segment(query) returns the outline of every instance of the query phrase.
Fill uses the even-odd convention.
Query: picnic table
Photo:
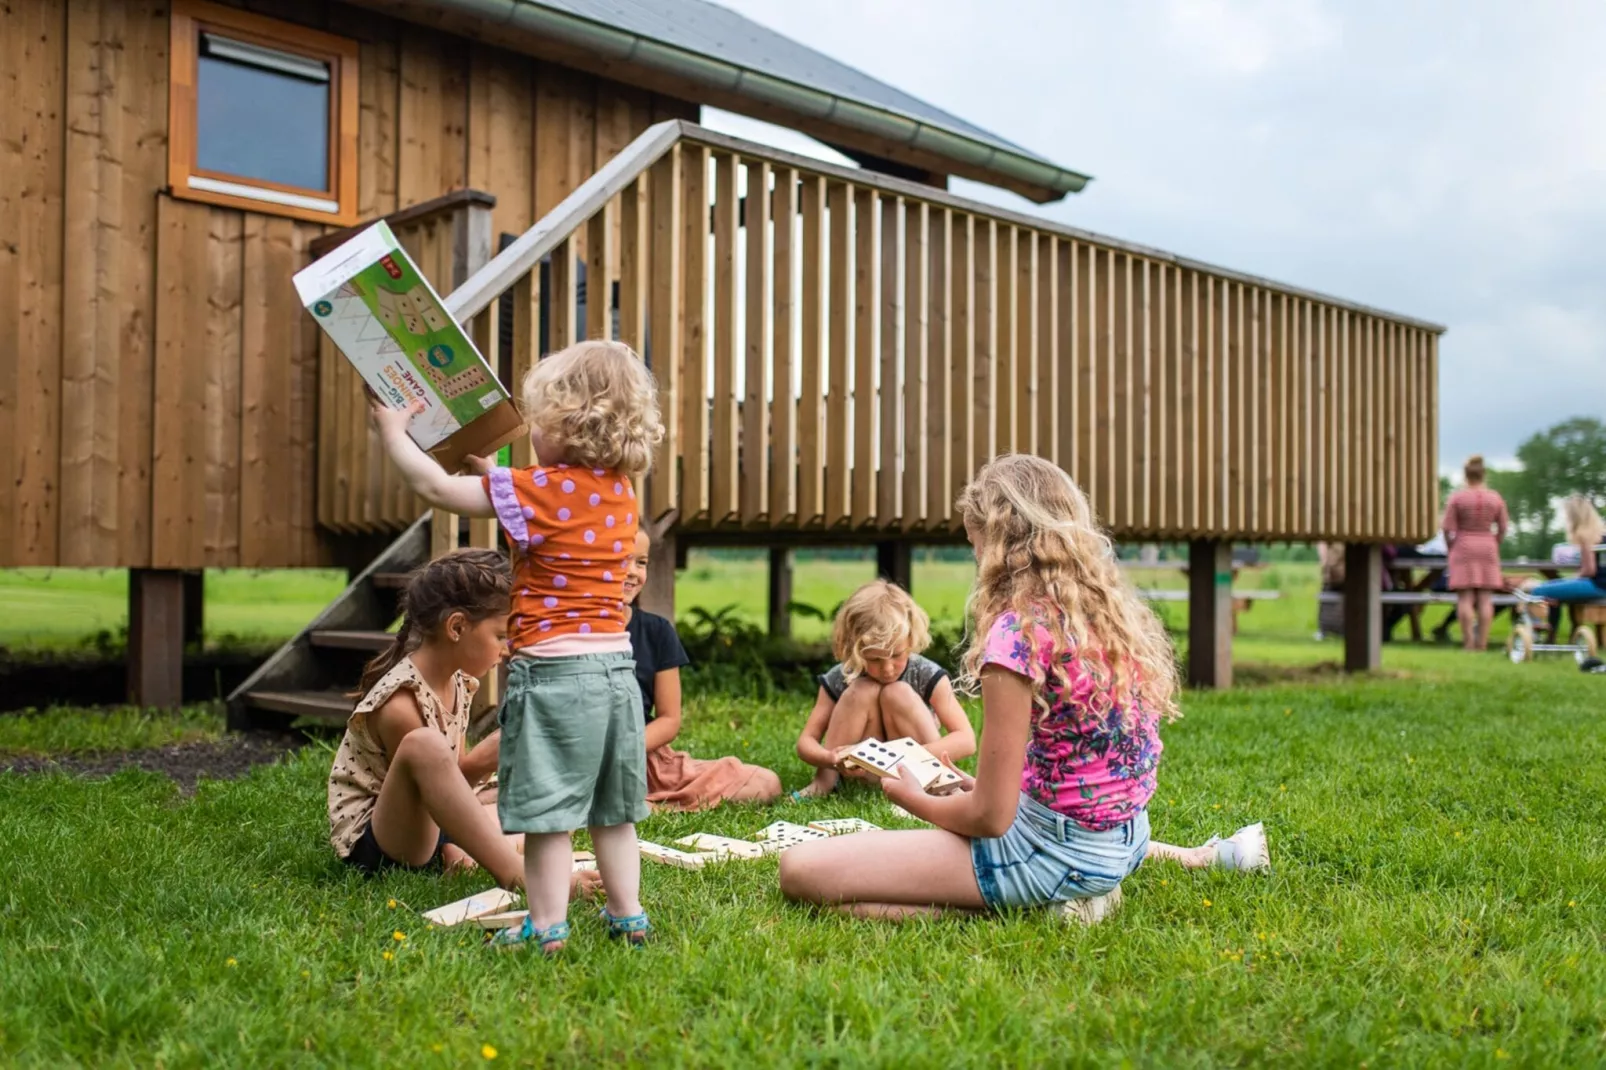
[[[1403,607],[1413,641],[1423,640],[1421,616],[1430,605],[1444,605],[1451,607],[1432,634],[1434,640],[1443,640],[1456,620],[1454,608],[1458,598],[1454,591],[1437,591],[1433,589],[1448,569],[1448,558],[1441,556],[1399,556],[1385,566],[1393,582],[1392,590],[1383,592],[1382,604]],[[1537,575],[1545,579],[1556,579],[1573,570],[1573,566],[1561,565],[1551,561],[1535,561],[1520,558],[1501,562],[1502,573]],[[1511,610],[1517,603],[1516,598],[1508,594],[1496,594],[1492,601],[1497,610]]]
[[[1256,601],[1280,599],[1281,592],[1273,590],[1235,590],[1231,592],[1232,603],[1232,634],[1237,634],[1239,613],[1248,611]],[[1149,602],[1180,602],[1187,603],[1190,599],[1189,591],[1181,588],[1138,588],[1137,592],[1140,597]]]
[[[1234,589],[1231,593],[1232,603],[1232,633],[1237,634],[1240,613],[1249,611],[1256,601],[1273,600],[1281,598],[1281,592],[1273,590]],[[1146,601],[1172,603],[1176,602],[1187,603],[1191,599],[1187,588],[1169,588],[1139,587],[1136,593]],[[1151,564],[1138,561],[1120,561],[1121,568],[1131,571],[1140,570],[1146,571],[1174,570],[1186,577],[1189,573],[1188,561],[1157,561]],[[1236,555],[1232,561],[1231,574],[1235,583],[1243,567],[1257,567],[1258,560],[1245,559],[1241,560]]]

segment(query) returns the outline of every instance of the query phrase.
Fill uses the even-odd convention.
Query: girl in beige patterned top
[[[370,873],[390,866],[421,867],[439,861],[450,867],[482,865],[503,888],[523,888],[522,837],[502,835],[492,794],[475,791],[498,767],[500,731],[465,753],[465,737],[478,678],[495,668],[505,651],[511,576],[504,555],[492,550],[461,550],[433,561],[413,574],[403,595],[403,623],[392,646],[368,665],[362,681],[363,697],[352,714],[329,776],[328,803],[332,845],[341,859]],[[588,872],[571,880],[571,895],[597,878]]]

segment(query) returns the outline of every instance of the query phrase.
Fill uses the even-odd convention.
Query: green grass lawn
[[[687,872],[648,864],[644,896],[661,936],[645,953],[608,945],[580,907],[571,951],[562,962],[483,951],[473,933],[429,929],[415,913],[484,887],[484,879],[404,873],[366,880],[337,864],[325,841],[324,782],[331,754],[320,745],[235,782],[206,782],[188,799],[157,775],[126,772],[106,781],[0,776],[0,1064],[460,1066],[552,1064],[605,1061],[647,1065],[1085,1065],[1598,1066],[1606,1049],[1606,839],[1600,828],[1606,757],[1599,714],[1603,684],[1557,656],[1525,667],[1444,650],[1389,648],[1381,678],[1346,681],[1298,667],[1338,653],[1305,640],[1244,637],[1241,676],[1288,682],[1185,698],[1185,718],[1169,728],[1152,822],[1157,837],[1183,843],[1264,819],[1276,870],[1256,877],[1146,866],[1126,882],[1126,909],[1095,930],[1069,929],[1049,915],[945,920],[895,927],[825,915],[782,902],[771,860]],[[694,694],[683,741],[697,754],[733,753],[777,767],[789,788],[807,779],[790,750],[807,696],[762,704]],[[79,711],[1,720],[0,749],[63,750],[97,734],[124,744],[208,731],[204,713],[171,727]],[[895,826],[879,795],[861,792],[810,805],[651,817],[642,834],[660,843],[697,830],[746,836],[775,818],[859,815]]]
[[[113,633],[126,627],[126,573],[119,570],[0,570],[0,602],[15,610],[0,618],[0,646],[18,650],[80,646],[102,631]],[[298,631],[344,587],[344,573],[332,570],[210,570],[206,576],[206,637],[213,643],[224,639],[283,640]],[[730,605],[740,618],[761,626],[767,619],[766,562],[694,551],[677,580],[677,606],[684,617],[694,606],[716,611]],[[1318,577],[1315,565],[1281,564],[1243,570],[1236,588],[1278,591],[1280,599],[1258,602],[1240,618],[1244,638],[1303,636],[1314,634]],[[935,622],[953,625],[961,621],[974,567],[970,562],[930,560],[916,555],[912,590]],[[874,561],[802,560],[794,571],[794,600],[828,614],[858,586],[874,578]],[[1176,568],[1132,569],[1133,582],[1143,587],[1181,588],[1186,579]],[[801,614],[794,618],[794,634],[801,640],[823,640],[829,636],[830,622]],[[1155,607],[1174,631],[1186,630],[1187,610],[1183,604],[1161,603]],[[1437,606],[1428,611],[1428,620],[1436,622],[1447,610]],[[1495,633],[1503,641],[1503,623]]]

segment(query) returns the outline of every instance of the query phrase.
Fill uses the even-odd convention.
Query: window
[[[357,46],[353,41],[199,0],[175,0],[171,18],[171,72],[169,113],[169,184],[176,197],[346,226],[356,222]]]

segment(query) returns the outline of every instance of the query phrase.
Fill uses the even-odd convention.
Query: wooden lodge
[[[1377,664],[1379,544],[1427,539],[1437,522],[1437,326],[951,196],[945,176],[965,175],[1046,203],[1088,180],[702,0],[635,5],[529,0],[249,0],[8,0],[0,19],[0,333],[0,565],[130,568],[130,682],[135,701],[176,702],[186,588],[202,568],[346,566],[355,584],[253,684],[257,710],[306,713],[308,688],[334,689],[351,667],[326,652],[370,650],[394,609],[395,575],[434,549],[493,538],[489,527],[426,516],[376,448],[355,376],[299,307],[290,276],[355,225],[386,217],[509,383],[542,353],[584,336],[620,336],[645,355],[659,381],[669,435],[644,489],[652,516],[675,515],[670,542],[773,546],[772,594],[785,604],[785,547],[828,540],[877,544],[883,571],[906,582],[909,546],[963,538],[951,505],[971,473],[999,451],[1034,451],[1073,474],[1117,538],[1192,544],[1190,679],[1206,686],[1230,681],[1229,548],[1233,542],[1328,540],[1350,545],[1349,664]],[[741,141],[695,125],[703,104],[745,113],[818,137],[862,165],[843,168]],[[648,586],[660,610],[673,605],[672,551]]]

